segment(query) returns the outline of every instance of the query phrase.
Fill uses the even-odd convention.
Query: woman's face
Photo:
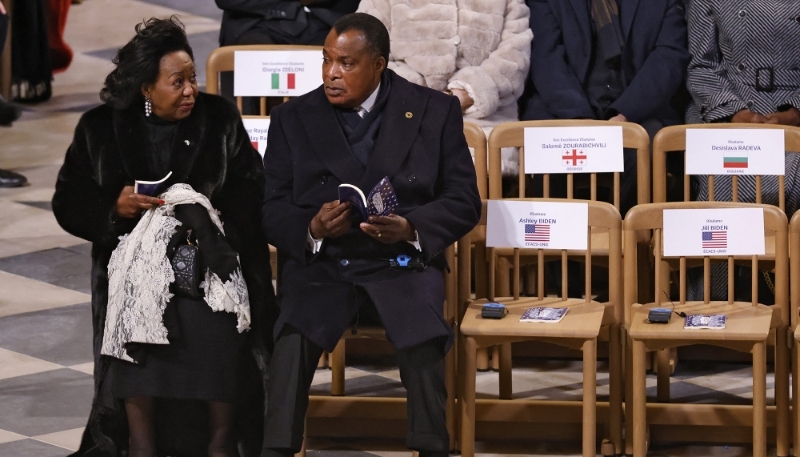
[[[194,63],[189,55],[184,51],[176,51],[162,57],[159,67],[159,74],[157,80],[151,85],[143,87],[142,91],[144,96],[152,99],[152,113],[166,121],[175,121],[183,119],[189,116],[194,106],[198,91]]]

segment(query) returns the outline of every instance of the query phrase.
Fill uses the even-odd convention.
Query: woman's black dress
[[[174,296],[165,309],[163,320],[168,332],[169,345],[139,344],[129,344],[125,347],[138,364],[112,358],[108,374],[113,395],[118,398],[149,396],[167,398],[194,399],[232,403],[236,400],[237,380],[246,351],[246,333],[239,333],[237,329],[237,318],[234,313],[214,312],[204,300]],[[152,150],[153,169],[162,171],[161,176],[167,175],[173,136],[177,122],[166,122],[151,114],[146,123]]]

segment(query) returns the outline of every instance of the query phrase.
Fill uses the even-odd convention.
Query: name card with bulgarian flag
[[[320,50],[298,50],[294,51],[235,51],[234,56],[234,96],[299,96],[318,88],[322,83],[322,55]]]
[[[588,221],[588,204],[584,202],[540,202],[505,200],[490,200],[488,204],[487,221],[487,247],[510,247],[540,249],[566,249],[583,250],[587,249]]]
[[[764,214],[762,208],[721,208],[719,209],[676,209],[663,211],[663,255],[668,257],[685,256],[763,255],[765,251],[764,222]]]
[[[524,155],[525,163],[524,170],[526,174],[541,173],[577,173],[620,172],[624,171],[622,126],[609,124],[608,126],[574,127],[527,127],[524,131]]]
[[[261,154],[262,158],[265,154],[267,143],[267,136],[270,123],[270,119],[267,117],[243,117],[243,124],[250,138],[252,146]]]
[[[686,173],[692,175],[785,175],[785,158],[784,131],[780,129],[686,129]]]

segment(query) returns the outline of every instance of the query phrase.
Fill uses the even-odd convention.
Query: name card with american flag
[[[686,129],[686,173],[692,175],[785,175],[785,154],[784,131],[780,129]]]
[[[250,138],[251,143],[256,150],[261,154],[262,158],[265,154],[267,143],[267,136],[270,123],[270,119],[267,117],[248,117],[246,115],[243,119],[244,126]]]
[[[302,95],[315,89],[322,84],[322,55],[321,50],[296,50],[292,51],[235,51],[234,56],[234,96],[284,96],[293,97]]]
[[[610,124],[607,126],[573,127],[527,127],[524,131],[524,169],[526,174],[541,173],[554,174],[571,173],[622,172],[624,168],[622,126]]]
[[[588,222],[588,204],[580,202],[536,202],[513,200],[490,200],[488,204],[487,221],[487,247],[516,247],[520,248],[585,250],[587,246]]]
[[[719,209],[679,209],[663,211],[663,255],[668,257],[685,256],[763,255],[765,252],[764,217],[762,208],[723,208]]]

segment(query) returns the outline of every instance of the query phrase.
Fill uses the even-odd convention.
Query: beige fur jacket
[[[464,118],[485,127],[490,127],[505,122],[518,120],[516,101],[522,94],[530,63],[530,52],[533,35],[529,27],[529,10],[523,0],[362,0],[357,10],[378,17],[390,31],[391,53],[388,67],[407,80],[436,90],[465,89],[474,100],[474,105],[464,113]]]

